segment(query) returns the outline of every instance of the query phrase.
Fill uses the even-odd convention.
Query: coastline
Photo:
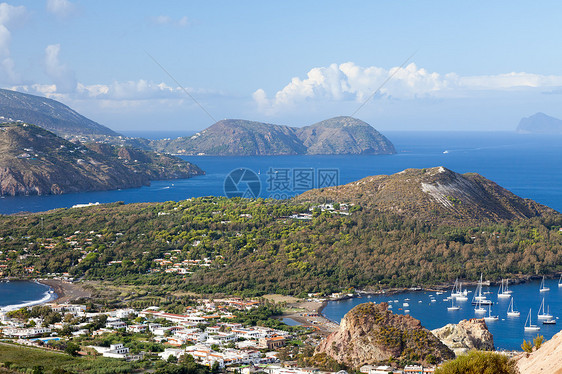
[[[52,302],[56,302],[58,304],[67,303],[80,298],[87,298],[91,296],[91,293],[79,285],[68,282],[62,280],[50,279],[11,279],[11,281],[15,281],[34,282],[49,287],[44,293],[42,298],[34,300],[21,302],[17,304],[11,304],[1,307],[0,308],[0,312],[6,312],[26,307],[30,307],[44,304]]]
[[[30,307],[47,303],[56,300],[58,296],[52,287],[46,284],[44,284],[35,280],[34,281],[30,280],[22,280],[24,281],[33,282],[41,284],[49,288],[43,293],[43,297],[40,299],[32,300],[28,301],[24,301],[17,304],[11,304],[0,307],[0,312],[7,312],[15,310],[26,307]]]
[[[56,279],[42,279],[37,281],[53,289],[56,296],[52,301],[58,304],[67,303],[82,298],[89,298],[91,295],[91,293],[78,284]]]

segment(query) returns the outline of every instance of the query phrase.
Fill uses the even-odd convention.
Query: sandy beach
[[[40,280],[39,282],[46,285],[50,286],[54,291],[57,296],[52,302],[55,302],[59,304],[72,302],[74,300],[81,298],[87,298],[91,296],[91,293],[83,288],[81,285],[61,280],[50,279],[48,280]]]
[[[338,329],[339,325],[324,317],[321,313],[327,302],[318,300],[313,300],[309,301],[300,301],[288,304],[288,311],[282,315],[283,318],[289,318],[297,322],[302,325],[315,328],[320,335],[328,335]]]

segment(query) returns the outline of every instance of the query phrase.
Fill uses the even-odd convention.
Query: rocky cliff
[[[388,304],[365,303],[357,306],[347,313],[342,320],[338,331],[331,334],[319,344],[316,350],[317,354],[325,353],[333,359],[350,367],[357,368],[363,365],[374,364],[392,359],[404,359],[422,362],[438,362],[448,359],[454,358],[454,353],[430,332],[422,326],[419,320],[407,315],[397,315],[388,310]]]
[[[480,350],[493,351],[494,347],[493,336],[489,331],[485,322],[484,319],[472,319],[468,320],[463,320],[456,324],[448,324],[442,328],[436,329],[431,331],[436,337],[448,347],[454,351],[456,355],[462,354],[472,349]]]
[[[560,331],[538,349],[531,353],[523,353],[516,357],[514,359],[521,374],[538,374],[536,373],[562,374],[562,332]]]
[[[72,143],[52,133],[37,126],[19,123],[0,123],[0,196],[60,194],[64,193],[137,187],[150,184],[150,180],[186,178],[205,173],[196,166],[178,158],[149,152],[96,143],[84,145]]]
[[[175,139],[164,139],[151,142],[151,147],[158,150],[178,154],[197,154],[229,156],[276,155],[321,154],[392,154],[396,152],[394,147],[390,141],[367,123],[351,117],[336,117],[313,125],[300,128],[236,119],[225,119],[190,137],[183,137]]]

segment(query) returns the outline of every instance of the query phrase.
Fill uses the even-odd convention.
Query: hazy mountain
[[[57,101],[43,97],[22,93],[15,91],[0,89],[0,115],[6,120],[20,121],[33,124],[53,132],[60,136],[93,135],[120,136],[116,132],[81,115],[67,106]]]
[[[180,154],[231,155],[286,155],[309,154],[390,154],[395,153],[394,147],[389,140],[365,122],[349,117],[336,117],[313,125],[300,128],[235,119],[222,120],[208,128],[190,137],[153,141],[150,145],[155,149]]]
[[[521,198],[491,181],[475,173],[458,174],[441,166],[428,169],[407,169],[397,174],[372,176],[341,186],[307,191],[296,199],[303,201],[317,201],[321,198],[333,201],[354,203],[384,211],[431,221],[448,222],[464,222],[485,220],[496,221],[533,217],[554,211],[547,207],[528,199]]]
[[[562,134],[562,120],[555,118],[539,112],[529,117],[522,118],[520,121],[516,131],[522,133],[531,133],[554,134]]]
[[[106,144],[96,143],[80,145],[68,141],[38,126],[19,123],[2,123],[0,127],[0,195],[63,194],[61,193],[136,187],[149,184],[150,180],[186,178],[205,173],[194,165],[175,157]]]

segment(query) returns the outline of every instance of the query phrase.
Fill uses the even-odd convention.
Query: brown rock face
[[[480,350],[493,351],[494,347],[493,336],[489,331],[485,322],[484,319],[472,319],[468,320],[463,320],[456,324],[448,324],[441,328],[433,330],[431,332],[458,355],[472,349]]]
[[[421,325],[420,321],[408,316],[394,314],[388,310],[388,304],[365,303],[357,306],[347,313],[342,320],[339,330],[328,336],[316,349],[316,353],[324,353],[336,360],[354,368],[364,365],[373,364],[393,358],[427,362],[433,359],[440,361],[454,357],[454,353],[430,332]]]

